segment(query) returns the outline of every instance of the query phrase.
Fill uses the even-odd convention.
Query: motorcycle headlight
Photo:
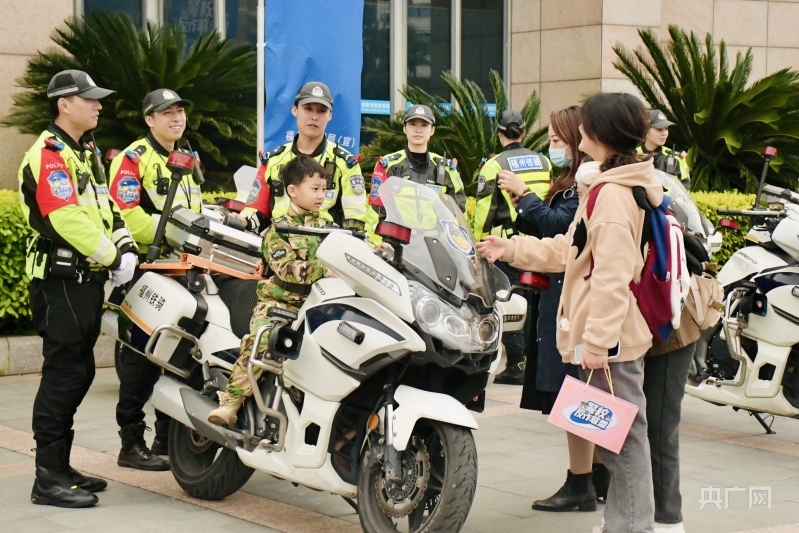
[[[482,352],[493,348],[499,333],[499,321],[495,315],[478,315],[467,305],[457,308],[440,299],[437,295],[416,281],[409,281],[410,296],[416,320],[422,330],[439,339],[449,348],[459,350],[465,353]]]

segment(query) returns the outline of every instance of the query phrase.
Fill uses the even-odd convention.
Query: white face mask
[[[553,165],[560,167],[566,167],[570,166],[572,162],[572,157],[566,154],[567,147],[561,148],[554,148],[550,147],[548,152],[549,158]]]

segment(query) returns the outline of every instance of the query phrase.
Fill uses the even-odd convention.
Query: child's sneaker
[[[684,524],[681,522],[673,524],[664,524],[655,522],[655,531],[666,531],[670,533],[685,533]]]
[[[244,401],[245,396],[232,396],[227,392],[219,391],[217,394],[220,401],[220,406],[209,413],[208,421],[219,426],[232,426],[237,420],[237,413]]]

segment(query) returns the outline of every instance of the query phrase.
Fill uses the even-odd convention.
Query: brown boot
[[[233,396],[226,392],[219,391],[217,394],[220,402],[220,406],[209,413],[208,421],[219,426],[232,426],[237,420],[237,412],[245,400],[245,396]]]

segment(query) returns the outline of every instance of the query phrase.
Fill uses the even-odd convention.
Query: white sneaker
[[[674,524],[664,524],[656,522],[654,527],[655,531],[666,531],[670,533],[685,533],[684,526],[682,522]]]

